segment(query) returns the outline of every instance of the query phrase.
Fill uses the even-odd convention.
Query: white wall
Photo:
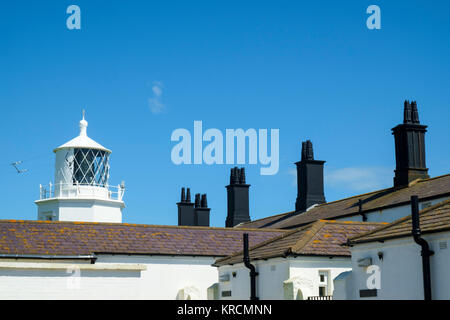
[[[350,258],[340,258],[336,257],[331,259],[326,257],[301,257],[291,261],[290,278],[297,278],[299,277],[307,279],[312,282],[308,285],[306,283],[301,287],[305,288],[302,291],[304,297],[313,296],[319,296],[319,271],[328,271],[328,290],[327,295],[332,295],[334,290],[333,279],[341,273],[347,271],[351,270],[351,262]]]
[[[109,266],[112,270],[80,270],[80,277],[71,277],[72,272],[68,273],[65,269],[49,269],[7,268],[1,265],[8,261],[4,259],[0,260],[0,299],[169,299],[176,299],[181,290],[185,287],[185,296],[189,294],[191,299],[207,299],[207,288],[217,281],[218,273],[217,268],[210,266],[216,259],[212,257],[184,257],[150,256],[99,255],[94,267]],[[73,261],[27,260],[10,260],[12,262],[44,265],[62,263],[72,263],[82,267],[80,263],[86,266],[86,262]],[[125,270],[129,268],[140,266],[147,270]]]
[[[347,285],[351,286],[350,291],[344,294],[340,291],[338,296],[348,299],[423,299],[423,285],[422,270],[421,247],[414,242],[411,237],[394,240],[388,240],[383,243],[376,242],[357,245],[351,248],[352,254],[352,273],[350,277],[346,277]],[[435,253],[430,259],[432,287],[432,293],[433,299],[450,299],[450,275],[447,268],[450,264],[450,232],[422,236],[429,242],[430,247]],[[367,280],[371,274],[367,274],[367,267],[358,267],[358,260],[369,257],[372,258],[372,264],[378,266],[380,271],[380,288],[377,292],[377,297],[369,298],[360,298],[358,290],[367,289]],[[440,248],[440,243],[448,245],[448,248]],[[378,254],[381,251],[383,255],[383,260],[379,259]]]
[[[393,222],[403,217],[407,216],[411,214],[411,208],[410,203],[406,205],[370,212],[366,214],[367,222]],[[432,200],[420,202],[420,210],[424,209],[426,206],[430,206],[436,204],[445,200],[450,199],[450,197],[444,197]],[[354,215],[356,216],[338,218],[335,220],[344,221],[357,221],[361,222],[362,220],[361,215]]]
[[[47,220],[46,215],[53,214],[53,221],[71,221],[94,222],[105,222],[122,223],[122,210],[125,204],[121,201],[111,200],[103,200],[88,198],[76,198],[68,199],[54,198],[52,199],[35,201],[38,206],[38,220]]]
[[[332,279],[342,272],[350,270],[351,264],[350,258],[335,258],[331,259],[326,257],[297,257],[288,259],[278,258],[270,259],[266,261],[260,260],[252,262],[255,266],[258,273],[256,286],[257,296],[261,299],[286,299],[292,296],[295,300],[296,294],[288,295],[286,290],[302,291],[303,298],[306,299],[310,296],[319,296],[319,271],[328,271],[329,275],[329,281],[328,286],[330,296],[333,291],[333,284]],[[229,275],[231,281],[220,282],[218,287],[219,293],[219,298],[224,300],[231,299],[249,299],[250,293],[250,284],[249,269],[245,268],[242,262],[231,266],[227,265],[219,267],[219,276]],[[222,297],[222,291],[232,291],[232,297]],[[289,287],[285,282],[290,280],[293,283]],[[232,276],[235,271],[236,277]]]
[[[268,261],[255,261],[251,263],[255,265],[258,274],[256,284],[257,296],[261,299],[283,299],[283,281],[289,278],[289,261],[286,259],[272,259]],[[250,282],[249,269],[246,268],[242,262],[231,266],[228,265],[219,267],[219,276],[229,275],[230,281],[222,282],[219,283],[219,298],[225,300],[232,300],[236,299],[243,300],[249,300],[250,296]],[[222,291],[232,291],[232,297],[222,297]],[[234,272],[236,276],[232,276]]]

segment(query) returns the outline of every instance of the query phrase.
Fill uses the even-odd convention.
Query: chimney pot
[[[185,188],[181,188],[181,201],[177,203],[178,211],[178,225],[181,226],[191,226],[195,225],[195,214],[194,210],[193,205],[190,200],[190,190],[191,189],[187,188],[187,198],[186,200],[185,193]]]
[[[201,198],[201,206],[202,208],[206,208],[208,207],[207,202],[207,195],[205,194],[203,194]]]
[[[187,203],[191,203],[191,197],[190,188],[187,188],[187,194],[186,201]]]
[[[194,211],[195,209],[195,225],[198,226],[209,226],[210,224],[210,213],[211,209],[209,208],[208,207],[207,202],[207,198],[206,194],[196,194],[196,205]]]
[[[196,194],[195,195],[195,208],[199,208],[201,204],[200,201],[201,203],[200,198],[200,194],[198,193]]]

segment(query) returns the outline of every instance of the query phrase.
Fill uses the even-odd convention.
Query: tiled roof
[[[238,227],[251,228],[255,227],[260,228],[279,228],[283,229],[299,227],[321,219],[334,219],[348,216],[357,215],[359,210],[358,203],[361,198],[362,202],[362,212],[369,212],[391,207],[408,204],[412,195],[418,195],[421,201],[425,201],[433,198],[450,196],[450,174],[441,176],[420,180],[411,183],[410,186],[401,188],[389,188],[347,198],[340,200],[319,205],[305,212],[299,213],[289,213],[273,216],[274,219],[267,219],[265,224],[263,219],[255,221],[257,223],[250,222],[239,225]]]
[[[382,223],[374,223],[325,220],[321,220],[311,224],[288,232],[273,239],[261,243],[251,248],[249,252],[251,260],[269,259],[269,258],[293,256],[303,255],[304,256],[350,256],[350,250],[346,247],[341,245],[347,241],[347,238],[362,233],[366,233],[384,224]],[[242,251],[225,258],[218,259],[215,264],[217,266],[240,263],[244,260]],[[248,239],[251,240],[251,234]]]
[[[358,243],[372,242],[404,237],[411,237],[412,227],[411,214],[385,226],[374,230],[368,233],[353,237],[348,240],[350,245]],[[420,213],[420,226],[422,233],[426,234],[450,230],[450,200],[446,200],[435,205],[422,210]]]
[[[259,219],[246,222],[244,222],[235,226],[235,228],[263,228],[269,224],[274,223],[281,219],[285,218],[286,216],[295,214],[295,211],[290,211],[292,212],[283,213]]]
[[[282,230],[244,229],[197,227],[160,226],[151,225],[108,223],[66,222],[0,220],[0,254],[35,255],[86,255],[98,253],[115,253],[161,255],[189,255],[212,256],[226,256],[242,249],[242,243],[243,233],[249,233],[252,246],[287,232]]]

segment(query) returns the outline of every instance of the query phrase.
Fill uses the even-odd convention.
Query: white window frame
[[[319,290],[318,294],[320,297],[320,287],[324,287],[325,289],[325,296],[329,296],[330,294],[330,270],[319,270],[318,274],[319,280],[318,290]],[[321,276],[324,276],[324,280],[322,283],[321,279]]]

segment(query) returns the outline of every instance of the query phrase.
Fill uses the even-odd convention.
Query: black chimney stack
[[[244,167],[240,169],[236,167],[231,169],[230,178],[230,184],[226,186],[227,190],[227,198],[228,206],[226,222],[226,227],[233,227],[241,223],[250,221],[249,208],[249,189],[250,185],[246,184],[245,171]]]
[[[208,208],[207,202],[207,198],[206,194],[201,195],[197,193],[196,197],[195,210],[194,208],[195,214],[195,225],[198,226],[205,226],[209,227],[210,225],[210,208]]]
[[[181,201],[177,203],[178,209],[178,225],[181,226],[194,226],[195,224],[195,220],[194,203],[191,203],[191,201],[190,188],[187,188],[187,197],[185,193],[185,188],[181,188]]]
[[[425,159],[425,136],[427,126],[423,125],[420,125],[418,113],[417,104],[414,100],[410,103],[407,99],[404,103],[404,119],[403,124],[398,125],[391,130],[395,138],[395,143],[396,165],[394,181],[394,187],[408,186],[410,182],[419,178],[423,179],[429,177]]]
[[[192,203],[191,200],[190,188],[187,188],[187,196],[185,193],[185,188],[181,188],[181,201],[177,203],[178,209],[178,226],[209,226],[210,222],[210,208],[208,208],[206,194],[201,195],[196,193],[195,198],[195,203]]]
[[[325,161],[318,160],[314,160],[313,148],[310,139],[302,143],[301,161],[295,163],[297,167],[297,177],[298,193],[296,201],[295,210],[299,212],[304,212],[306,209],[315,204],[325,203],[323,176],[323,170]]]

